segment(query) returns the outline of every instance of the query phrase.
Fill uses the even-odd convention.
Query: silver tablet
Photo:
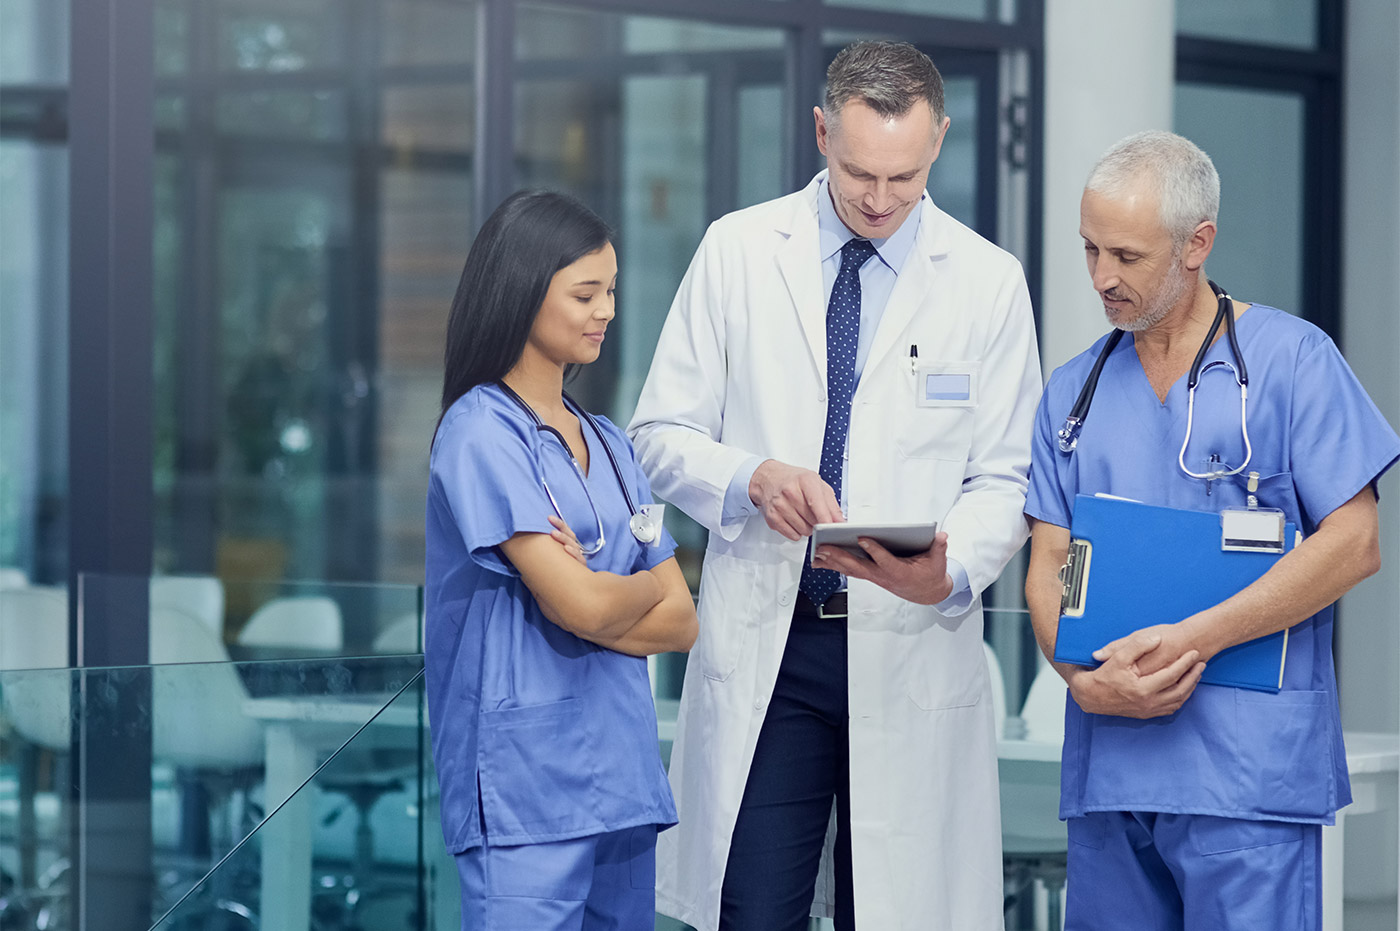
[[[810,539],[809,559],[819,545],[828,544],[839,546],[858,557],[868,558],[856,541],[862,536],[874,539],[896,556],[907,557],[927,551],[932,544],[937,530],[937,522],[902,522],[898,523],[822,523],[815,526]]]

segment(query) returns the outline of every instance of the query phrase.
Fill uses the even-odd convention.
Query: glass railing
[[[426,742],[426,713],[420,676],[384,703],[359,702],[366,717],[345,740],[344,722],[361,718],[345,704],[310,696],[254,702],[268,730],[266,797],[283,799],[269,808],[254,830],[210,869],[185,886],[150,926],[161,931],[247,928],[265,931],[296,931],[457,929],[460,925],[455,863],[445,850],[437,826],[437,790]]]
[[[287,858],[306,848],[311,832],[285,830],[297,816],[316,827],[306,897],[323,903],[338,886],[346,907],[339,925],[327,916],[297,928],[426,927],[427,912],[415,898],[414,924],[354,924],[368,879],[363,830],[392,810],[400,816],[381,830],[375,861],[390,857],[397,873],[426,877],[421,813],[432,768],[424,753],[420,592],[409,586],[263,585],[245,618],[225,608],[237,588],[201,579],[175,594],[160,580],[119,576],[82,577],[75,596],[78,630],[111,627],[121,612],[147,611],[148,664],[69,669],[69,595],[63,590],[29,587],[0,590],[0,668],[0,712],[0,928],[54,931],[146,929],[170,913],[161,926],[216,931],[279,926],[257,917],[262,900],[245,891],[288,882]],[[238,636],[269,605],[281,605],[274,636],[253,645]],[[200,923],[169,923],[197,912]],[[323,765],[335,759],[335,787]],[[339,624],[339,644],[323,633]],[[364,752],[340,753],[351,742]],[[268,853],[249,862],[249,849]]]
[[[77,693],[78,674],[65,669],[0,671],[0,929],[72,929],[69,889],[74,854],[72,793],[73,769],[71,760],[73,695]]]
[[[410,587],[291,584],[237,586],[200,579],[169,580],[89,575],[78,588],[79,624],[110,624],[135,601],[148,613],[150,664],[92,669],[32,668],[0,672],[0,929],[158,928],[162,931],[327,931],[458,928],[456,867],[442,845],[423,694],[419,589]],[[1008,891],[1013,896],[1010,928],[1031,920],[1062,882],[1064,831],[1056,817],[1062,684],[1034,678],[1038,660],[1025,611],[986,611],[989,673],[997,700]],[[0,655],[9,665],[60,666],[67,654],[67,593],[32,589],[26,595],[0,595]],[[682,658],[669,657],[656,670],[659,752],[668,761],[675,729]],[[245,641],[245,632],[271,610],[282,643]],[[121,909],[130,913],[124,921],[93,921],[92,915]],[[324,635],[328,617],[340,620],[340,646]],[[658,929],[683,927],[658,917]]]
[[[223,646],[226,660],[249,661],[422,653],[422,590],[419,586],[286,581],[226,581],[213,576],[139,576],[84,573],[72,593],[59,586],[0,586],[0,669],[55,668],[70,665],[69,623],[70,599],[74,604],[78,630],[120,631],[131,627],[130,611],[148,610],[153,631],[163,623],[180,625],[181,620],[195,620]],[[208,661],[206,652],[184,653],[195,645],[152,636],[150,662]],[[93,665],[78,652],[78,666]]]

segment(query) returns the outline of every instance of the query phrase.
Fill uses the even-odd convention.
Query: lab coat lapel
[[[782,232],[788,239],[778,248],[776,259],[817,370],[826,384],[826,314],[819,254],[818,226],[815,199],[823,173],[816,178],[795,202],[794,209]]]

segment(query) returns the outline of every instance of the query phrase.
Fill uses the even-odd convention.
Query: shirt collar
[[[856,237],[854,233],[843,223],[837,214],[830,196],[828,180],[822,179],[818,193],[818,218],[820,257],[823,262],[837,254],[848,241]],[[898,273],[914,244],[920,223],[922,199],[928,197],[925,192],[921,197],[920,203],[894,232],[886,238],[870,240],[882,262],[894,272]]]

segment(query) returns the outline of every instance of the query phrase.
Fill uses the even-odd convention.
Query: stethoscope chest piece
[[[629,519],[629,529],[635,539],[642,545],[654,545],[660,542],[664,516],[664,505],[656,504],[643,504]]]

